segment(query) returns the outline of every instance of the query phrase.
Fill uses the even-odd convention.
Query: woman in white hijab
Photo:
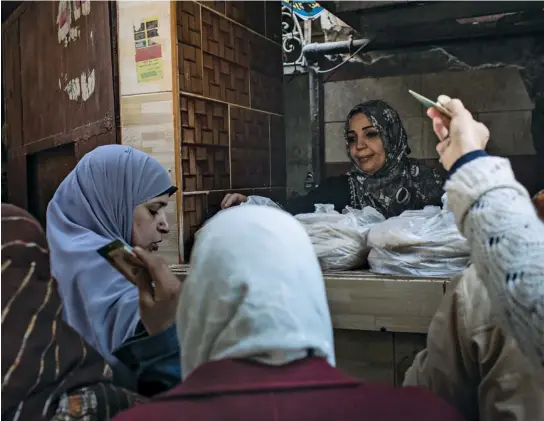
[[[268,419],[283,420],[360,420],[364,414],[377,414],[369,419],[392,420],[461,420],[450,407],[423,389],[415,388],[400,389],[364,384],[335,368],[333,333],[322,274],[312,245],[302,226],[290,214],[274,208],[246,205],[222,211],[205,225],[197,237],[191,261],[191,270],[184,284],[177,315],[177,324],[182,353],[183,383],[151,403],[142,405],[121,415],[117,420],[182,420],[235,419],[240,421]]]

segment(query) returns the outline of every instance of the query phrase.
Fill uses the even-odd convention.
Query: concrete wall
[[[349,162],[345,152],[343,129],[345,117],[353,105],[371,99],[382,99],[388,102],[399,112],[409,136],[409,143],[414,158],[429,159],[436,159],[436,139],[429,120],[425,115],[423,107],[408,94],[409,88],[430,98],[435,98],[441,93],[461,98],[469,109],[490,128],[492,136],[488,146],[488,153],[507,157],[518,156],[535,156],[535,151],[531,131],[531,115],[534,105],[529,96],[518,70],[513,68],[492,69],[458,72],[444,72],[428,74],[379,78],[367,78],[325,83],[325,139],[327,164],[343,164]]]
[[[309,82],[307,73],[297,75],[284,76],[284,97],[286,149],[287,193],[287,197],[290,197],[306,193],[304,186],[304,182],[308,169],[311,165],[312,156],[309,105]]]

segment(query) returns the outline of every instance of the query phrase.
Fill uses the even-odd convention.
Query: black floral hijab
[[[385,102],[380,100],[371,100],[355,106],[348,114],[345,125],[345,133],[347,154],[352,164],[352,168],[348,173],[350,185],[351,199],[351,205],[356,208],[370,206],[381,212],[387,218],[398,215],[407,210],[421,209],[428,205],[441,205],[444,180],[436,171],[417,161],[408,157],[411,151],[408,145],[406,132],[397,111]],[[370,175],[363,172],[357,165],[349,151],[348,133],[351,118],[358,113],[363,113],[377,130],[383,142],[386,155],[385,164],[377,173]]]

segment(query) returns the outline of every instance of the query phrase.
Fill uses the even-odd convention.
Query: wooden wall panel
[[[12,24],[2,29],[3,45],[3,64],[2,68],[3,74],[3,96],[4,102],[3,107],[6,130],[1,134],[8,139],[2,139],[7,151],[14,149],[19,149],[22,145],[23,138],[22,119],[21,76],[20,47],[20,37],[19,20],[15,20]]]
[[[188,256],[194,233],[206,218],[216,213],[225,194],[235,191],[248,195],[259,194],[282,202],[285,198],[285,145],[283,111],[283,74],[281,44],[281,2],[252,2],[248,1],[228,2],[217,1],[195,2],[177,2],[177,46],[180,86],[181,130],[181,164],[183,176],[183,228],[184,256]]]
[[[426,348],[427,335],[423,333],[399,333],[397,332],[393,334],[394,336],[394,363],[395,385],[400,386],[402,385],[406,372],[413,362],[416,355],[422,350]]]
[[[203,213],[207,204],[207,194],[195,194],[193,195],[186,195],[184,198],[184,218],[185,222],[184,227],[184,238],[192,238],[197,230],[199,229],[205,216]]]
[[[249,41],[244,29],[216,13],[206,9],[202,9],[202,45],[204,68],[203,72],[204,96],[215,99],[235,104],[249,106],[248,68],[249,60]]]
[[[237,107],[231,107],[231,136],[232,158],[232,189],[252,187],[270,187],[269,116],[264,113]]]
[[[327,293],[334,326],[343,329],[372,330],[383,330],[395,332],[426,333],[428,326],[438,307],[444,293],[448,280],[444,278],[408,278],[385,276],[356,271],[326,273]]]
[[[16,155],[11,151],[17,151],[21,149],[23,140],[22,117],[20,44],[19,20],[18,19],[2,28],[3,54],[2,69],[3,73],[2,77],[3,117],[4,121],[2,131],[3,155],[2,159],[6,159],[5,180],[6,190],[2,189],[2,194],[6,201],[23,208],[28,208],[27,181],[27,160],[25,155]]]
[[[250,33],[248,37],[250,53],[250,65],[251,69],[263,74],[269,75],[277,79],[282,80],[283,64],[281,47],[267,39],[261,37],[257,35]]]
[[[8,202],[28,210],[28,191],[27,155],[19,155],[17,156],[8,156],[7,170]]]
[[[117,81],[115,75],[116,62],[112,59],[117,45],[115,29],[111,27],[113,10],[110,2],[90,2],[84,11],[79,7],[63,9],[67,2],[22,2],[18,9],[2,27],[3,57],[6,137],[8,201],[26,209],[43,223],[47,205],[60,183],[84,154],[98,146],[118,142]]]
[[[202,15],[203,51],[234,63],[247,69],[249,62],[249,39],[245,29],[238,25],[214,12],[207,9],[202,9]]]
[[[336,359],[337,367],[354,377],[367,381],[371,381],[398,386],[402,386],[407,369],[411,366],[416,355],[426,347],[426,334],[415,333],[382,332],[358,330],[347,330],[334,328],[334,332]]]
[[[201,27],[201,18],[200,7],[197,3],[189,1],[181,1],[176,3],[177,11],[177,28],[178,50],[178,59],[180,88],[182,91],[200,94],[203,92],[202,75]]]
[[[201,1],[202,4],[224,15],[225,15],[226,2],[224,1]]]
[[[253,34],[249,39],[251,58],[250,66],[251,70],[251,106],[255,108],[273,113],[283,114],[283,80],[282,76],[283,72],[282,55],[281,47],[269,40],[263,38]]]
[[[277,7],[277,1],[265,1],[266,29],[266,37],[271,40],[281,45],[282,39],[281,8]]]
[[[394,384],[394,368],[392,364],[394,360],[393,337],[394,333],[336,329],[334,331],[335,350],[337,367],[354,377],[363,380],[388,384]]]
[[[279,113],[283,108],[283,83],[282,79],[275,78],[255,71],[251,71],[251,99],[252,107],[274,113]]]
[[[265,15],[265,2],[251,1],[226,1],[226,16],[244,26],[249,28],[263,35],[265,34],[265,24],[266,20]],[[275,2],[278,4],[278,9],[280,11],[279,2]]]
[[[271,186],[286,186],[286,141],[284,119],[282,116],[270,115],[270,129],[271,165]]]
[[[203,59],[203,86],[204,96],[214,99],[245,106],[249,106],[249,89],[246,82],[248,79],[248,72],[246,68],[213,55],[204,52]]]
[[[87,126],[104,119],[107,113],[114,114],[114,105],[112,59],[112,40],[110,36],[109,3],[90,3],[90,13],[80,15],[77,21],[74,13],[69,20],[69,27],[79,35],[74,38],[63,40],[61,30],[54,23],[60,15],[60,2],[32,2],[19,18],[20,32],[21,83],[23,143],[37,142],[80,127]],[[113,129],[109,143],[117,143]]]
[[[46,204],[51,200],[57,188],[64,179],[72,170],[76,166],[77,161],[73,143],[57,147],[38,152],[27,157],[29,202],[29,209],[34,209],[34,215],[43,226],[45,226],[46,218]]]
[[[228,105],[197,98],[181,96],[182,151],[183,191],[188,192],[228,189],[230,185],[228,115]]]

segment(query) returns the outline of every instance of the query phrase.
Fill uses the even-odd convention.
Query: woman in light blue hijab
[[[155,309],[144,307],[140,291],[98,254],[97,250],[115,239],[122,239],[129,244],[155,252],[162,238],[169,231],[164,212],[168,199],[177,189],[172,185],[168,172],[155,159],[141,151],[122,145],[100,146],[85,155],[58,188],[47,209],[47,238],[49,243],[52,274],[56,278],[64,305],[64,319],[74,328],[113,366],[123,386],[137,388],[141,393],[152,394],[169,388],[180,381],[179,348],[173,318],[164,321],[160,313],[165,307],[156,305]],[[150,316],[146,324],[144,309]]]

